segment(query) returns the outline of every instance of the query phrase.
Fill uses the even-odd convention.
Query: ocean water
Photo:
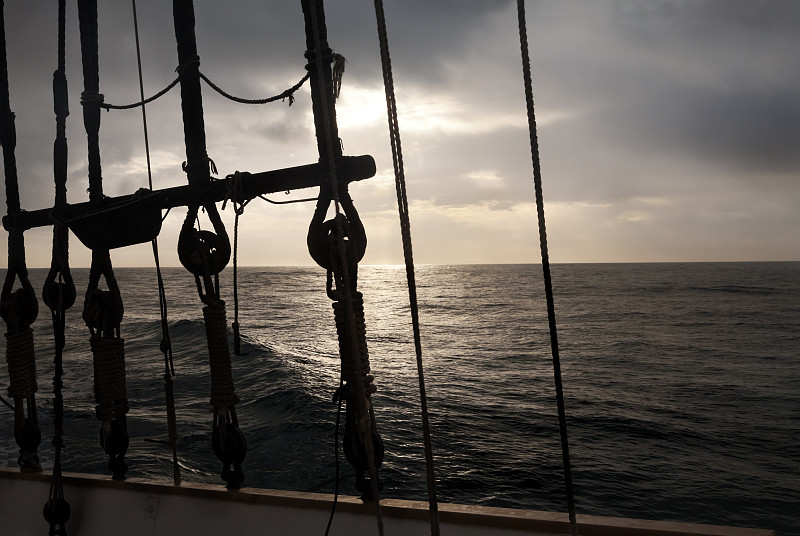
[[[579,513],[771,528],[786,536],[800,534],[800,263],[560,264],[552,267],[577,509]],[[566,510],[549,340],[540,265],[533,265],[418,266],[423,345],[439,497],[441,501],[544,510]],[[331,398],[338,383],[338,357],[333,315],[320,268],[241,268],[239,294],[244,356],[233,356],[233,374],[241,401],[237,412],[250,447],[245,464],[246,486],[326,492],[334,490],[333,438],[336,407]],[[419,400],[404,267],[361,267],[359,289],[364,293],[369,349],[378,391],[373,398],[378,426],[385,443],[384,497],[426,498]],[[154,269],[116,269],[127,311],[121,328],[126,344],[131,445],[127,457],[131,476],[171,479],[171,452],[163,442],[166,437],[160,326]],[[201,308],[191,277],[181,269],[165,270],[175,365],[180,464],[184,480],[218,483],[219,464],[211,451],[208,365]],[[77,306],[70,310],[65,361],[65,470],[106,474],[94,411],[88,333]],[[43,304],[36,330],[43,465],[52,466],[50,410],[53,344],[48,312]],[[10,413],[0,405],[0,464],[14,467],[17,461]],[[229,322],[234,318],[231,282],[222,278]],[[352,473],[343,461],[342,493],[354,494]],[[78,286],[86,285],[87,270],[73,271]],[[34,269],[32,279],[38,289],[47,272]],[[2,366],[0,385],[7,385],[7,372]]]

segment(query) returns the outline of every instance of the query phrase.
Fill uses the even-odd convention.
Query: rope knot
[[[87,90],[81,93],[81,105],[85,106],[96,103],[101,104],[104,102],[104,95],[96,91],[91,90]]]
[[[200,60],[199,56],[195,55],[186,61],[176,67],[175,72],[178,73],[179,77],[182,76],[187,69],[193,66],[200,66]]]
[[[243,177],[249,177],[251,173],[245,172],[241,172],[237,170],[233,174],[226,176],[227,183],[226,196],[221,207],[222,210],[225,210],[228,200],[232,201],[234,212],[238,215],[243,215],[245,206],[250,202],[246,199],[244,189],[242,182]]]

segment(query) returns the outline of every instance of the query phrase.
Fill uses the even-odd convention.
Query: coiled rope
[[[36,380],[36,370],[33,335],[33,330],[29,327],[22,331],[14,333],[6,333],[7,345],[6,355],[9,372],[9,381],[8,394],[12,399],[25,398],[39,391]]]
[[[382,0],[374,0],[387,107],[388,122],[393,161],[398,207],[409,294],[420,395],[423,436],[426,465],[428,496],[431,527],[431,535],[436,536],[440,533],[436,483],[424,375],[418,306],[409,214],[396,101],[384,9]]]
[[[532,81],[526,24],[524,0],[517,0],[518,21],[523,72],[533,172],[542,264],[548,316],[559,422],[566,493],[571,536],[578,536],[571,470],[564,399],[561,373],[554,304],[547,241],[542,188],[541,163],[536,124],[532,86]]]

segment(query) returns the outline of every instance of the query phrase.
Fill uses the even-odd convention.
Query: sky
[[[800,260],[800,1],[786,0],[529,0],[526,4],[551,262],[626,262]],[[515,2],[508,0],[385,0],[385,6],[397,97],[415,260],[419,263],[535,263],[540,261]],[[364,264],[402,264],[402,252],[373,3],[340,0],[327,2],[329,44],[348,61],[336,113],[345,155],[371,154],[377,162],[377,177],[350,186],[369,238]],[[299,1],[195,1],[200,70],[228,92],[247,98],[269,97],[296,83],[305,73],[303,20]],[[23,209],[42,209],[53,204],[52,145],[55,135],[51,82],[56,63],[56,3],[17,1],[5,3],[11,106],[16,115],[18,168]],[[294,101],[252,107],[229,102],[202,85],[208,152],[223,177],[237,170],[254,172],[312,163],[318,160],[307,84]],[[275,205],[255,200],[240,218],[239,261],[241,265],[313,265],[304,244],[314,204]],[[100,2],[100,89],[108,103],[125,104],[139,99],[131,5],[121,2]],[[125,195],[148,185],[140,110],[103,112],[100,134],[105,194]],[[154,188],[186,184],[179,90],[175,90],[147,107]],[[160,0],[137,0],[146,95],[152,95],[174,79],[177,58],[170,3]],[[67,2],[67,71],[72,115],[68,119],[70,203],[87,201],[86,137],[79,105],[82,82],[76,2]],[[170,211],[159,236],[162,265],[178,265],[175,246],[185,210]],[[49,267],[51,230],[43,227],[26,232],[28,267]],[[114,266],[152,266],[149,243],[112,251]],[[72,236],[69,261],[73,267],[89,266],[90,253]],[[276,200],[309,197],[313,190],[273,195]],[[229,204],[222,215],[232,235],[233,213]]]

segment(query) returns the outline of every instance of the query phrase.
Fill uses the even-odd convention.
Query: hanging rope
[[[232,324],[233,334],[234,354],[241,357],[241,341],[239,317],[238,275],[238,241],[239,219],[244,211],[244,204],[237,206],[234,202],[234,210],[235,214],[234,229],[233,262],[233,281],[234,303],[234,320]]]
[[[160,349],[164,356],[165,367],[164,374],[164,385],[166,404],[168,435],[168,443],[172,451],[173,473],[173,481],[175,485],[179,485],[181,481],[180,470],[177,454],[177,423],[174,396],[174,378],[175,374],[168,320],[166,295],[159,257],[158,239],[154,238],[151,242],[157,277],[162,338],[160,345]],[[153,185],[146,109],[144,96],[143,77],[136,0],[132,0],[132,10],[137,59],[137,64],[142,113],[142,120],[148,178],[149,189],[153,191]]]
[[[247,450],[246,440],[239,427],[234,405],[238,402],[233,385],[225,315],[225,303],[219,295],[219,274],[230,260],[231,250],[230,240],[215,204],[210,202],[203,207],[214,228],[214,232],[195,229],[199,205],[189,206],[178,240],[178,255],[182,265],[193,274],[201,301],[205,304],[204,312],[212,382],[211,402],[213,409],[212,444],[215,453],[223,464],[222,477],[230,488],[239,488],[245,477],[241,465]],[[175,0],[173,4],[175,33],[177,42],[183,123],[187,159],[183,166],[190,186],[205,187],[211,180],[211,174],[216,174],[216,169],[207,155],[197,49],[194,28],[194,8],[191,0]]]
[[[436,536],[440,534],[438,506],[430,427],[424,376],[419,316],[409,214],[401,143],[391,62],[383,4],[382,0],[375,0],[375,6],[385,90],[390,139],[392,150],[394,171],[402,240],[408,285],[420,395],[429,505],[431,526],[431,534]]]
[[[558,414],[559,420],[566,493],[571,536],[578,536],[569,450],[566,417],[560,363],[555,314],[546,231],[542,188],[541,167],[532,88],[532,81],[526,24],[524,0],[517,0],[521,56],[522,62],[533,172],[543,273],[548,315]]]
[[[7,326],[7,347],[6,354],[9,370],[9,394],[12,398],[15,417],[14,437],[20,449],[18,462],[23,472],[41,471],[37,449],[41,439],[36,411],[35,395],[37,388],[35,377],[35,352],[31,326],[38,315],[38,304],[35,293],[29,280],[25,257],[25,243],[22,229],[14,224],[14,220],[21,212],[15,152],[16,142],[15,117],[10,107],[4,16],[4,3],[0,1],[0,90],[0,141],[3,151],[7,208],[12,224],[8,238],[8,267],[0,296],[0,313]],[[21,287],[13,291],[17,278]]]
[[[234,96],[226,92],[214,83],[205,75],[201,71],[198,76],[203,80],[215,91],[224,97],[232,101],[243,104],[257,104],[255,105],[265,104],[281,100],[289,99],[289,107],[293,104],[295,100],[294,93],[308,80],[310,76],[308,72],[298,83],[276,95],[268,98],[258,99],[247,99]]]
[[[215,91],[224,97],[232,101],[243,104],[253,104],[257,105],[275,102],[279,100],[283,101],[288,98],[290,107],[295,101],[294,93],[302,87],[309,77],[308,73],[297,83],[284,91],[272,97],[257,99],[248,99],[231,95],[222,89],[212,81],[204,74],[198,71],[199,77],[204,81]],[[156,100],[167,93],[177,85],[180,80],[180,76],[178,76],[162,90],[147,99],[142,94],[139,101],[134,103],[123,105],[117,105],[101,102],[100,107],[107,110],[121,110],[132,109],[138,107],[142,107]],[[178,67],[175,71],[180,71],[182,67]]]
[[[83,318],[91,334],[90,341],[93,354],[95,386],[96,414],[101,423],[101,444],[108,457],[108,468],[112,471],[114,479],[123,479],[127,470],[124,458],[129,443],[126,415],[128,408],[125,386],[124,341],[120,336],[120,326],[124,311],[122,300],[113,270],[109,249],[93,249],[89,279],[84,301]],[[78,0],[82,64],[84,79],[84,90],[81,96],[84,122],[88,143],[89,202],[95,210],[101,207],[104,200],[101,162],[99,146],[100,110],[102,99],[99,88],[97,0]],[[102,276],[109,290],[102,290],[99,285]]]
[[[322,0],[303,0],[302,5],[306,23],[307,57],[312,80],[312,102],[320,160],[327,162],[328,172],[327,182],[323,183],[308,235],[309,252],[318,264],[328,270],[328,293],[343,309],[343,317],[337,322],[340,326],[340,352],[344,368],[346,362],[353,362],[355,371],[355,380],[337,390],[336,398],[344,397],[346,401],[346,424],[344,446],[346,457],[356,471],[356,486],[363,494],[363,498],[374,501],[378,533],[383,535],[383,524],[380,506],[380,483],[377,471],[383,457],[383,446],[377,431],[370,395],[368,371],[361,368],[367,358],[366,346],[359,343],[359,324],[355,306],[358,263],[363,256],[366,243],[363,227],[346,189],[340,191],[336,175],[335,157],[341,156],[341,146],[335,121],[334,92],[339,83],[331,73],[332,53],[328,45]],[[336,212],[334,219],[325,223],[324,218],[332,201]],[[369,472],[368,489],[363,476],[364,470]],[[340,203],[345,203],[345,214],[341,213]],[[363,352],[357,356],[344,357],[354,352]],[[336,283],[335,289],[331,288],[332,277]]]
[[[50,270],[46,278],[43,290],[43,300],[50,309],[55,343],[53,389],[54,436],[52,441],[55,451],[49,498],[43,509],[44,518],[50,524],[50,535],[66,536],[66,523],[70,516],[70,506],[64,495],[62,470],[63,428],[64,407],[63,402],[63,354],[65,343],[66,311],[73,305],[76,298],[76,290],[69,267],[68,230],[62,223],[66,213],[67,151],[66,120],[69,115],[67,85],[65,70],[65,0],[59,0],[58,21],[58,67],[54,73],[53,92],[56,121],[56,139],[54,145],[54,178],[56,194],[52,213],[53,225],[53,241]]]

